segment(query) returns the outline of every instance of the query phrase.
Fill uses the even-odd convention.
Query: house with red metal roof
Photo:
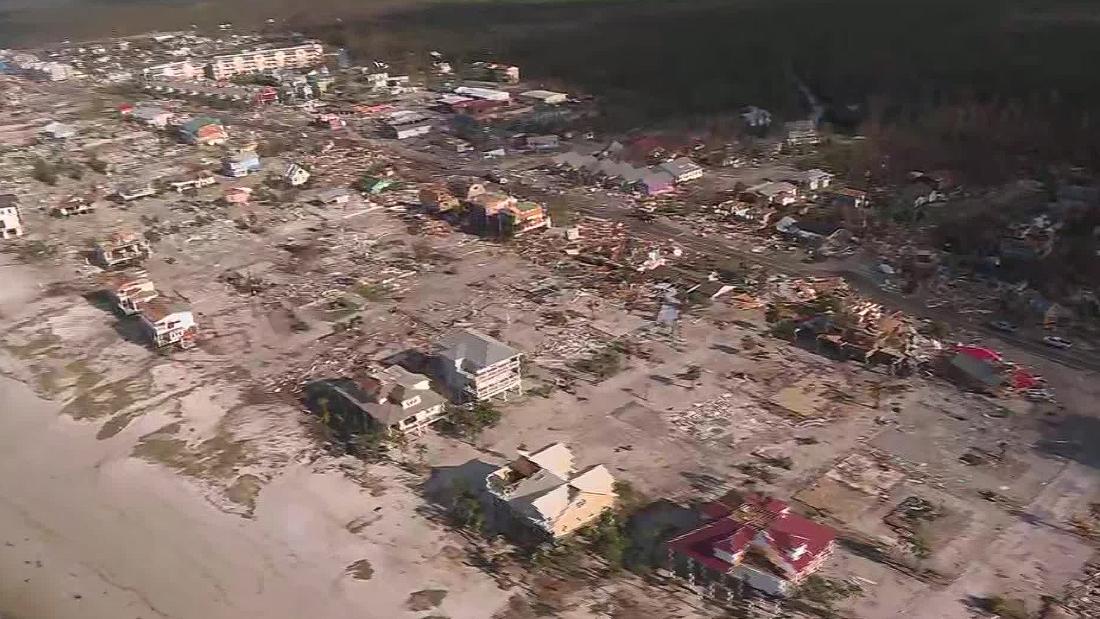
[[[836,534],[832,529],[792,512],[788,503],[760,495],[748,495],[735,507],[720,503],[708,504],[702,511],[708,520],[701,526],[668,542],[670,566],[676,574],[686,579],[691,586],[713,596],[724,597],[740,593],[747,586],[769,595],[784,596],[822,565],[834,549]]]

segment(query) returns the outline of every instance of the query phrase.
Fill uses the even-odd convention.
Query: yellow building
[[[604,465],[592,466],[578,473],[574,473],[574,457],[569,448],[560,443],[555,443],[534,452],[518,450],[519,458],[487,476],[486,481],[488,491],[508,508],[516,519],[538,529],[554,538],[564,537],[592,522],[615,504],[614,479]]]

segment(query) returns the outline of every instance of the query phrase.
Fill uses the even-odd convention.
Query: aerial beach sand
[[[395,479],[383,479],[385,492],[367,491],[333,467],[314,462],[292,462],[270,474],[270,482],[258,493],[251,518],[225,512],[203,492],[196,480],[133,456],[132,449],[140,434],[150,431],[139,423],[106,440],[97,440],[97,425],[60,413],[65,403],[44,399],[29,385],[16,379],[24,361],[0,352],[0,612],[15,619],[152,619],[404,617],[423,616],[405,607],[411,593],[426,589],[448,591],[435,612],[454,619],[491,616],[509,596],[484,575],[449,558],[447,532],[414,513],[411,490]],[[0,301],[4,334],[37,292],[33,273],[24,267],[5,266]],[[222,414],[215,401],[199,399],[188,407],[207,407],[199,416]],[[349,565],[369,565],[370,579],[357,579],[347,572]]]

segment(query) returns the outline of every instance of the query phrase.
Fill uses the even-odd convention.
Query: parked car
[[[1072,342],[1064,338],[1056,336],[1047,336],[1042,339],[1044,343],[1049,346],[1062,349],[1068,349],[1072,347]]]
[[[1015,324],[1002,320],[996,320],[989,323],[990,327],[995,330],[1007,333],[1012,333],[1016,332],[1018,328]]]

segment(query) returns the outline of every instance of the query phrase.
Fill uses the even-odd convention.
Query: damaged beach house
[[[446,415],[445,398],[431,389],[430,378],[395,365],[373,372],[360,380],[345,378],[316,381],[306,387],[307,398],[316,403],[323,401],[324,414],[340,416],[343,426],[365,430],[374,429],[388,436],[420,436]]]
[[[147,258],[151,253],[149,243],[140,235],[135,232],[120,231],[97,243],[93,251],[93,257],[95,262],[102,267],[110,269],[136,264]]]
[[[518,450],[519,457],[509,464],[494,471],[486,477],[486,488],[493,497],[497,506],[514,520],[545,536],[556,539],[566,536],[596,520],[600,515],[614,506],[616,499],[615,480],[605,465],[595,465],[576,473],[574,469],[574,456],[566,445],[555,443],[533,452]]]
[[[471,328],[453,334],[442,341],[437,355],[440,377],[450,390],[455,401],[484,401],[499,396],[506,400],[509,394],[522,395],[523,389],[521,363],[522,353],[492,337]]]
[[[226,176],[233,178],[239,178],[247,176],[262,169],[260,158],[257,153],[253,150],[242,149],[226,157],[222,161],[222,173]]]
[[[690,587],[708,596],[727,601],[741,597],[746,586],[774,597],[787,595],[825,562],[835,547],[836,534],[832,529],[792,512],[788,503],[759,495],[750,495],[738,501],[720,501],[704,505],[700,511],[705,524],[667,542],[669,567],[673,573],[686,580]]]
[[[104,278],[105,292],[114,307],[124,315],[133,315],[139,313],[142,305],[151,301],[159,296],[154,284],[145,271],[140,269],[131,269],[112,273]]]
[[[175,344],[182,348],[190,348],[194,343],[197,333],[197,326],[193,314],[186,305],[160,297],[140,305],[139,311],[142,327],[156,348],[161,348]]]

